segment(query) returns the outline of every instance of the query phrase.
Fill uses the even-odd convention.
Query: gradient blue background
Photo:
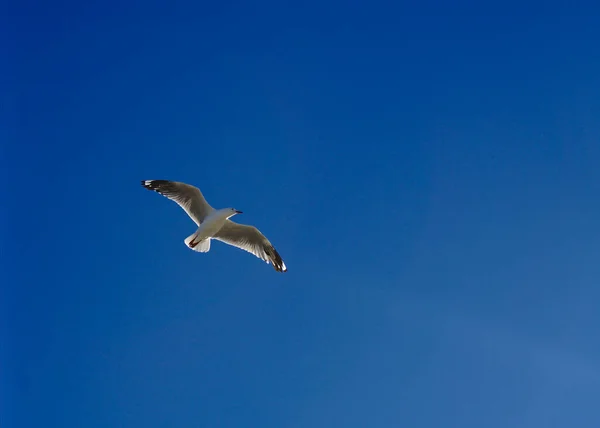
[[[151,3],[23,2],[4,17],[3,166],[1,405],[1,427],[461,427],[600,427],[600,24],[600,9],[517,3],[479,6],[467,3],[321,2],[292,4],[272,3]],[[258,225],[281,253],[290,270],[282,275],[253,256],[217,242],[206,256],[189,251],[182,242],[195,226],[175,204],[139,186],[142,179],[172,179],[197,184],[214,207],[233,206],[245,212],[236,220]]]

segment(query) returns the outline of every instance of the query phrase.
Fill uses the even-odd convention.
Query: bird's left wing
[[[223,226],[213,237],[213,238],[246,251],[252,254],[266,262],[271,263],[276,271],[281,272],[286,272],[287,268],[280,255],[266,237],[255,227],[236,223],[228,219]]]

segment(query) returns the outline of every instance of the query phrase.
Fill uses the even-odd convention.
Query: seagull
[[[163,180],[142,180],[140,185],[149,190],[154,191],[177,203],[197,225],[198,229],[184,240],[187,247],[198,252],[209,252],[211,240],[215,239],[246,251],[272,265],[277,272],[286,272],[287,268],[280,255],[269,241],[256,227],[233,222],[228,218],[243,212],[232,208],[215,209],[208,204],[199,188],[182,182]]]

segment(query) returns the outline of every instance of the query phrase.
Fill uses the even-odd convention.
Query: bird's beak
[[[235,214],[242,214],[243,212],[238,210],[234,211],[237,213]]]

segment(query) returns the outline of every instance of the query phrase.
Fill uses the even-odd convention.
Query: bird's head
[[[228,208],[226,209],[228,212],[228,217],[226,218],[229,218],[233,216],[238,214],[242,214],[243,212],[238,210],[234,208]]]

